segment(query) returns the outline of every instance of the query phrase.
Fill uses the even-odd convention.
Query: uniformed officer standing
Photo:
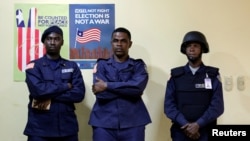
[[[173,141],[191,141],[195,140],[200,141],[207,141],[210,132],[209,128],[216,124],[217,119],[224,111],[224,104],[222,86],[219,76],[219,69],[215,67],[209,66],[205,66],[202,61],[202,53],[209,53],[209,46],[205,37],[204,34],[198,31],[189,31],[184,37],[183,42],[181,46],[181,52],[187,56],[188,62],[185,66],[178,67],[171,69],[171,77],[167,83],[165,96],[164,111],[167,117],[171,119],[173,123],[170,130],[171,132],[171,136]]]
[[[28,88],[29,92],[28,117],[28,121],[24,130],[24,134],[28,136],[28,141],[78,141],[78,123],[75,112],[75,108],[74,103],[80,102],[84,99],[85,93],[85,87],[83,79],[81,72],[76,63],[65,59],[60,56],[60,49],[64,42],[63,37],[63,33],[62,29],[57,26],[51,26],[45,30],[42,36],[41,40],[44,45],[46,49],[46,54],[42,57],[36,60],[32,61],[27,65],[26,72],[26,81]]]
[[[108,59],[98,59],[97,63],[94,69],[93,81],[93,85],[92,90],[96,97],[96,100],[93,107],[90,117],[89,123],[93,128],[93,141],[144,141],[145,131],[145,126],[151,122],[150,116],[147,110],[142,98],[143,92],[147,84],[148,80],[148,73],[146,69],[146,65],[142,59],[133,59],[128,55],[129,49],[132,45],[131,36],[130,32],[124,28],[118,28],[113,31],[111,38],[111,41],[113,53],[113,56]]]

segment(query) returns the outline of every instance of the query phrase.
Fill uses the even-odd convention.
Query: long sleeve
[[[71,76],[73,77],[71,78],[69,78],[70,79],[72,86],[72,88],[62,93],[62,94],[55,97],[54,100],[65,102],[73,102],[75,103],[80,102],[84,99],[85,95],[85,87],[84,80],[82,76],[81,72],[77,65],[74,63],[73,67],[74,69]],[[65,78],[65,79],[69,79],[67,78]]]
[[[107,82],[107,89],[104,91],[97,94],[97,98],[110,99],[120,97],[141,97],[146,86],[148,81],[148,74],[147,72],[145,63],[141,60],[136,60],[132,65],[125,69],[120,71],[114,71],[117,69],[108,68],[114,66],[108,65],[104,66],[106,65],[104,63],[100,61],[97,66],[97,70],[99,70],[95,73],[94,74],[94,78],[93,83],[96,83],[95,78],[97,78],[101,79],[106,82]]]
[[[185,118],[183,114],[179,111],[177,107],[177,103],[175,97],[175,87],[173,81],[173,80],[171,77],[170,79],[167,83],[165,94],[164,108],[164,112],[166,116],[172,120],[173,122],[177,123],[181,126],[185,125],[187,123],[189,122],[185,119]]]
[[[38,63],[32,62],[34,66],[34,67],[26,70],[26,83],[30,92],[30,94],[33,98],[38,99],[48,99],[59,95],[63,92],[67,91],[69,89],[67,83],[58,83],[51,80],[55,77],[53,77],[46,79],[49,81],[45,81],[46,78],[42,78],[44,77],[42,71],[40,70],[40,66]]]
[[[147,84],[148,80],[148,74],[146,69],[146,65],[141,61],[139,61],[135,63],[134,68],[135,66],[134,72],[130,78],[128,80],[125,78],[124,81],[118,82],[108,82],[108,90],[109,90],[116,93],[120,95],[136,97],[140,97],[142,95],[145,88]],[[126,74],[120,74],[122,75],[118,75],[121,77],[126,77]]]
[[[204,113],[197,121],[197,122],[201,127],[205,126],[211,122],[217,119],[224,111],[224,105],[223,94],[222,85],[219,79],[217,78],[216,78],[213,84],[213,96],[212,96],[210,104],[208,108]],[[219,78],[219,75],[218,76]]]

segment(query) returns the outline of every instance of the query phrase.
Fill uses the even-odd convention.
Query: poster
[[[16,23],[14,27],[14,64],[14,81],[23,81],[25,78],[25,71],[27,63],[32,60],[42,57],[46,51],[41,41],[41,37],[44,30],[50,26],[57,25],[62,28],[64,36],[64,44],[61,50],[61,56],[77,63],[80,69],[92,69],[98,57],[99,58],[108,58],[111,54],[111,49],[110,42],[111,34],[115,27],[115,17],[114,4],[15,4],[15,14],[14,16]]]
[[[114,5],[98,5],[85,5],[84,7],[81,5],[70,5],[70,38],[71,36],[70,43],[70,59],[76,61],[79,65],[81,69],[89,69],[93,67],[97,58],[108,58],[111,54],[111,50],[110,41],[112,32],[114,29]]]

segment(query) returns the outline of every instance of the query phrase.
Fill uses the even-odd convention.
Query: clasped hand
[[[47,100],[35,100],[34,103],[33,107],[37,108],[39,110],[48,110],[48,106],[51,104],[51,100],[49,99],[45,99]]]
[[[194,140],[198,139],[200,136],[199,129],[199,125],[195,122],[193,123],[188,123],[181,127],[182,130],[183,128],[184,133],[190,138]]]

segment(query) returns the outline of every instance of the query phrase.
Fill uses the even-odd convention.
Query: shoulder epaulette
[[[139,62],[145,62],[141,59],[132,59]]]
[[[64,61],[70,61],[68,59],[62,58],[60,58]]]
[[[183,66],[179,67],[178,67],[171,69],[171,76],[176,77],[184,74],[185,73],[184,68]]]
[[[108,61],[110,59],[108,58],[98,58],[96,62],[101,61]]]
[[[217,76],[219,71],[219,68],[214,67],[210,66],[206,66],[206,73],[208,73],[208,75],[215,76]]]

